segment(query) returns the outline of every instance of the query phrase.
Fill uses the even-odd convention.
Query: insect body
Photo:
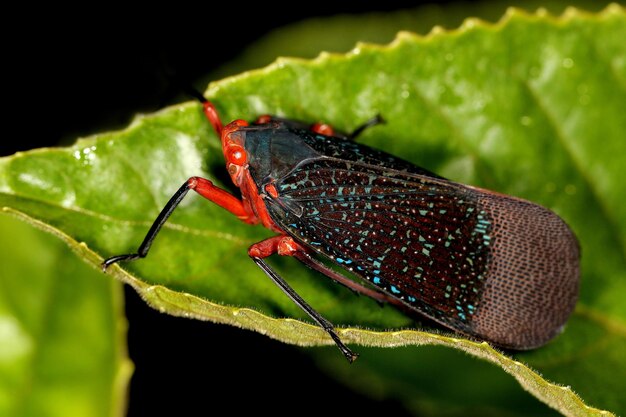
[[[527,201],[447,180],[399,158],[354,142],[354,137],[379,120],[372,120],[348,136],[335,133],[330,126],[317,124],[310,127],[294,121],[262,115],[253,125],[239,119],[223,127],[213,104],[204,101],[204,112],[221,139],[227,169],[234,183],[241,191],[241,200],[216,187],[207,179],[191,177],[170,200],[156,220],[136,253],[108,258],[103,264],[103,269],[116,262],[144,257],[161,226],[190,189],[223,207],[247,223],[260,223],[278,234],[251,246],[248,255],[287,295],[328,332],[350,362],[357,357],[340,339],[330,323],[308,305],[264,260],[273,254],[293,256],[305,264],[356,291],[427,317],[450,329],[506,348],[527,349],[541,346],[559,333],[574,307],[578,295],[579,251],[577,240],[566,224],[551,211]],[[326,258],[362,279],[364,283],[356,283],[318,259]]]

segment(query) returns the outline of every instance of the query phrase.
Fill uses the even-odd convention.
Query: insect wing
[[[462,186],[446,181],[372,165],[332,158],[319,158],[303,162],[293,171],[275,182],[280,196],[267,206],[273,219],[282,228],[299,241],[422,313],[453,328],[469,331],[467,324],[481,291],[485,265],[487,264],[490,226],[476,206],[474,193]]]

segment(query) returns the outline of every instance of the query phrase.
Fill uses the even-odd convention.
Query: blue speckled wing
[[[478,208],[475,192],[461,185],[436,177],[387,167],[349,159],[343,154],[342,159],[331,156],[305,160],[289,173],[275,181],[279,196],[275,199],[268,199],[267,206],[272,219],[284,230],[299,242],[333,261],[423,314],[460,330],[467,329],[481,294],[489,256],[490,222],[485,213]]]

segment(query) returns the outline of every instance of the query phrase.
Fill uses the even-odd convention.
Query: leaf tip
[[[430,31],[427,36],[434,36],[441,35],[445,33],[445,28],[439,25],[435,25]]]
[[[416,34],[412,32],[403,30],[404,31],[399,31],[396,36],[396,41],[409,41],[413,40],[417,38]]]
[[[469,17],[464,20],[460,27],[461,30],[469,30],[481,25],[485,23],[484,22],[477,18],[473,17]]]
[[[535,15],[539,17],[544,18],[548,17],[550,15],[549,10],[543,7],[541,7],[536,10]]]
[[[316,60],[326,60],[330,58],[332,54],[330,52],[326,51],[321,51],[316,58]]]
[[[617,3],[611,3],[600,13],[607,14],[620,14],[624,13],[626,9],[624,7]]]

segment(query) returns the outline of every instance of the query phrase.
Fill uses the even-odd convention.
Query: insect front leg
[[[250,247],[248,253],[251,258],[280,289],[299,307],[312,319],[328,333],[345,357],[351,363],[359,356],[349,349],[341,340],[335,330],[333,324],[323,317],[315,310],[298,294],[290,287],[284,279],[265,262],[264,258],[276,253],[285,256],[293,256],[304,251],[292,238],[284,235],[280,235],[265,240],[255,244]]]
[[[248,212],[242,200],[237,198],[226,191],[215,186],[210,180],[199,177],[191,177],[179,188],[166,204],[153,223],[136,253],[118,255],[108,258],[101,265],[104,272],[112,264],[122,261],[130,261],[143,258],[147,255],[152,244],[157,235],[167,220],[175,209],[185,197],[189,190],[193,190],[202,196],[222,207],[236,216],[241,220],[250,224],[255,224],[259,222],[258,218],[252,213]]]

